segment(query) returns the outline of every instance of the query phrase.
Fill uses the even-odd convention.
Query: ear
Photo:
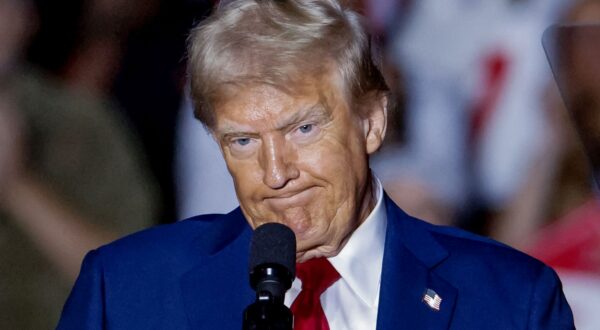
[[[363,109],[365,116],[363,119],[363,127],[367,153],[372,154],[380,148],[383,142],[385,136],[387,125],[387,116],[388,96],[384,93],[377,93],[372,96],[367,104],[368,108]]]

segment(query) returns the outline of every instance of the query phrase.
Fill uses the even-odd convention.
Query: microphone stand
[[[291,287],[291,278],[294,278],[284,266],[274,263],[260,264],[252,270],[250,274],[250,279],[251,285],[256,291],[256,301],[250,305],[244,310],[243,319],[243,330],[291,330],[293,326],[293,316],[289,308],[284,305],[284,298],[286,290]]]

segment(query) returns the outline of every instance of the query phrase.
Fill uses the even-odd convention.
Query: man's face
[[[253,228],[269,222],[283,223],[291,228],[297,236],[297,259],[302,261],[319,256],[332,256],[337,254],[351,233],[367,215],[372,207],[372,200],[367,155],[379,148],[385,128],[385,103],[379,101],[368,116],[359,116],[355,110],[351,109],[340,88],[328,78],[304,80],[304,87],[295,89],[292,95],[268,85],[258,84],[235,88],[227,99],[215,104],[216,124],[212,131],[220,145],[229,170],[233,177],[238,198],[243,212]]]

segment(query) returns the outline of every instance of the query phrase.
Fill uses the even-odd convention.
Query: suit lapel
[[[386,196],[386,203],[388,219],[382,274],[377,326],[378,330],[403,328],[408,329],[448,329],[451,320],[457,295],[457,290],[434,272],[434,268],[444,260],[449,254],[441,247],[421,223],[411,218],[403,212]],[[442,300],[438,312],[429,306],[422,299],[429,289],[433,290]]]
[[[447,329],[450,324],[458,291],[442,278],[435,273],[435,269],[448,255],[420,222],[411,218],[399,209],[389,198],[385,196],[388,220],[382,273],[377,325],[378,330],[403,328],[410,329]],[[198,329],[214,328],[215,323],[222,329],[241,329],[242,314],[247,305],[253,302],[255,293],[250,287],[248,281],[248,249],[252,233],[241,213],[237,211],[227,216],[234,217],[234,227],[229,227],[230,238],[216,240],[211,246],[220,247],[209,255],[199,256],[199,264],[184,275],[181,281],[182,295],[191,328]],[[428,288],[434,291],[442,298],[439,311],[435,311],[422,300]],[[205,240],[207,235],[201,235]]]
[[[219,325],[219,329],[240,329],[242,325],[242,314],[247,305],[253,302],[255,294],[249,285],[248,274],[248,250],[252,232],[239,211],[235,216],[241,217],[241,233],[229,241],[225,240],[219,243],[221,249],[207,256],[199,256],[200,263],[184,275],[181,280],[182,294],[189,322],[192,329],[209,329]],[[206,235],[202,235],[202,239],[206,239]],[[235,232],[236,228],[228,229]]]

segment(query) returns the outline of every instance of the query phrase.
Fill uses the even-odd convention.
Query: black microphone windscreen
[[[284,266],[295,278],[296,246],[296,240],[294,232],[288,227],[282,224],[276,223],[267,223],[256,228],[251,241],[249,261],[249,270],[251,271],[257,266],[268,263],[275,263]]]

